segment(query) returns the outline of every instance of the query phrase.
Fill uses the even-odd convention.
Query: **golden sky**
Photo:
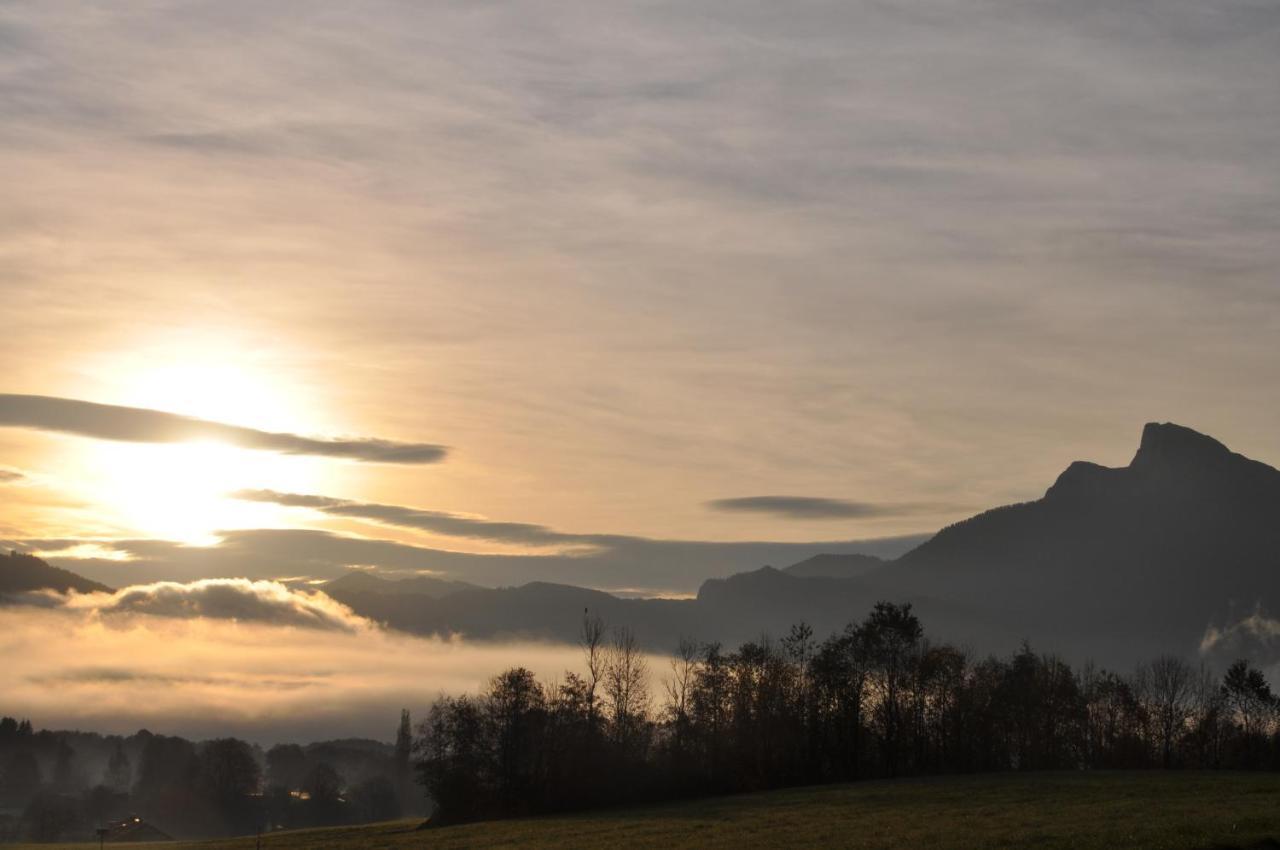
[[[235,574],[274,577],[355,566],[433,570],[489,584],[550,577],[603,587],[687,594],[705,578],[871,539],[926,533],[990,506],[1037,497],[1072,459],[1125,464],[1146,420],[1177,420],[1262,460],[1279,458],[1280,340],[1280,87],[1275,86],[1278,18],[1267,4],[1180,2],[1069,10],[1015,3],[696,4],[692,6],[258,3],[223,1],[113,5],[17,1],[0,10],[0,299],[7,322],[0,336],[0,537],[114,583]],[[126,441],[49,430],[22,395],[175,413],[291,439]],[[443,459],[403,463],[293,449],[303,440],[447,446]],[[508,566],[454,553],[568,556]],[[323,510],[294,498],[242,498],[246,490],[324,497]],[[321,565],[298,552],[328,545]]]

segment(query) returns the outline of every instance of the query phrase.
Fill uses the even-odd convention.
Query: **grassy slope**
[[[262,846],[274,850],[380,850],[384,848],[542,847],[611,848],[624,846],[749,848],[753,847],[944,848],[1208,848],[1249,846],[1268,838],[1280,838],[1280,775],[1203,773],[1092,773],[995,776],[873,782],[850,785],[807,788],[564,817],[541,818],[414,831],[415,821],[284,833],[264,837]],[[251,850],[254,838],[158,846],[216,850]]]

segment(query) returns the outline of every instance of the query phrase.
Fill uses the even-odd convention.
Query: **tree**
[[[224,829],[236,835],[255,831],[260,824],[260,814],[256,797],[261,788],[261,773],[251,748],[243,741],[231,737],[207,742],[199,755],[199,787],[219,815]]]
[[[308,760],[303,749],[295,744],[277,744],[266,752],[267,784],[272,787],[293,791],[301,789],[308,769]]]
[[[883,748],[888,776],[896,776],[900,770],[904,729],[908,708],[908,693],[913,676],[912,667],[918,660],[923,629],[910,604],[900,605],[879,601],[858,631],[859,642],[870,662],[875,701],[874,710]]]
[[[350,796],[355,818],[358,822],[365,823],[390,820],[400,817],[402,810],[397,788],[391,779],[381,774],[364,780],[351,789]]]
[[[530,670],[523,668],[514,668],[492,679],[486,701],[486,708],[493,733],[498,803],[503,812],[509,814],[525,812],[540,788],[541,756],[540,737],[546,720],[546,694]]]
[[[35,755],[28,749],[20,749],[12,754],[3,766],[3,772],[0,776],[0,798],[15,806],[21,805],[31,798],[41,787],[41,774]]]
[[[1147,747],[1142,734],[1148,726],[1146,709],[1129,680],[1114,673],[1087,665],[1080,675],[1082,697],[1085,703],[1083,747],[1086,763],[1093,767],[1113,769],[1142,767],[1147,764]]]
[[[441,697],[433,704],[419,729],[419,738],[415,747],[420,756],[417,765],[421,781],[435,805],[431,818],[432,823],[448,823],[475,820],[494,813],[492,763],[492,749],[483,708],[478,698],[462,697]]]
[[[674,781],[682,786],[692,781],[691,773],[693,724],[691,715],[693,691],[699,666],[699,648],[693,640],[682,637],[678,642],[676,652],[671,661],[671,676],[664,682],[667,698],[664,713],[669,730],[668,752]]]
[[[53,789],[60,793],[68,793],[73,789],[74,781],[74,764],[75,752],[66,741],[65,737],[58,737],[55,753],[55,764],[53,778]]]
[[[643,746],[642,738],[650,704],[648,685],[648,667],[634,634],[627,628],[615,629],[613,640],[609,645],[604,667],[604,698],[610,729],[615,743],[625,747]]]
[[[342,795],[344,780],[335,768],[326,762],[319,762],[309,770],[302,783],[303,789],[309,796],[309,807],[313,814],[311,822],[322,825],[331,825],[339,823],[343,820],[343,804]]]
[[[413,744],[410,712],[406,709],[402,709],[395,743],[394,760],[394,789],[399,807],[403,809],[408,805],[412,792],[412,784],[411,761]]]
[[[17,739],[18,721],[12,717],[6,716],[0,719],[0,750],[7,749]]]
[[[22,818],[31,839],[42,843],[57,842],[77,827],[79,816],[74,800],[62,794],[47,790],[35,795],[25,808]]]
[[[151,796],[167,795],[179,789],[189,788],[195,782],[197,765],[194,745],[181,738],[147,734],[141,755],[135,792],[144,798]]]
[[[1261,671],[1241,658],[1231,666],[1222,679],[1222,695],[1229,715],[1240,729],[1247,745],[1249,740],[1266,734],[1276,711],[1276,698]]]
[[[132,768],[130,760],[123,747],[123,741],[118,739],[113,753],[109,758],[104,772],[102,784],[114,792],[127,792],[132,782]]]
[[[594,723],[597,717],[597,690],[605,669],[605,638],[606,630],[604,620],[597,615],[591,615],[585,608],[581,627],[580,642],[583,648],[587,672],[585,681],[589,719]]]
[[[1189,662],[1175,656],[1161,656],[1138,670],[1135,678],[1138,692],[1144,704],[1153,727],[1155,743],[1160,754],[1162,767],[1172,767],[1175,745],[1186,731],[1194,700],[1194,674]]]
[[[252,795],[260,790],[260,771],[252,750],[246,742],[233,738],[214,739],[205,745],[200,755],[200,784],[219,802],[233,802]]]

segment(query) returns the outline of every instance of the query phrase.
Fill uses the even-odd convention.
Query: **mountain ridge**
[[[0,554],[0,598],[44,590],[51,590],[59,593],[76,592],[82,593],[101,592],[110,593],[113,589],[65,569],[51,565],[36,556],[15,551]]]
[[[784,631],[803,619],[821,635],[862,617],[877,600],[913,603],[931,634],[982,651],[1006,651],[1024,638],[1073,658],[1122,664],[1168,652],[1193,654],[1209,636],[1253,616],[1264,620],[1267,610],[1280,611],[1280,471],[1230,450],[1219,441],[1184,426],[1153,422],[1144,426],[1137,451],[1126,466],[1110,467],[1087,461],[1071,462],[1037,500],[996,507],[948,526],[897,559],[888,562],[868,555],[820,555],[780,569],[764,567],[702,582],[695,599],[626,599],[595,589],[538,581],[514,587],[486,588],[428,575],[395,581],[355,571],[320,588],[360,614],[402,631],[493,640],[522,638],[576,641],[584,610],[631,629],[651,649],[670,650],[679,636],[730,644]]]

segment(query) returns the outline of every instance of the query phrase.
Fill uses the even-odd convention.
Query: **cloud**
[[[834,467],[851,470],[850,493],[907,501],[929,486],[989,505],[1027,497],[1073,456],[1113,456],[1127,446],[1127,420],[1213,411],[1213,429],[1280,452],[1256,404],[1280,378],[1275,346],[1280,221],[1279,4],[1233,0],[1123,0],[1117,3],[925,2],[627,4],[557,3],[553,11],[521,4],[379,2],[378,12],[317,0],[299,15],[283,4],[225,0],[194,14],[182,3],[84,17],[69,3],[4,4],[0,170],[23,175],[24,190],[4,199],[5,301],[12,314],[3,362],[25,385],[136,342],[140,330],[226,322],[261,326],[260,338],[312,346],[298,378],[331,386],[390,421],[430,408],[432,421],[518,473],[466,481],[494,492],[535,480],[589,500],[625,480],[636,527],[660,528],[670,514],[662,492],[676,476],[692,492],[720,495],[736,473],[818,494]],[[1062,446],[1051,466],[1041,437]],[[728,534],[734,515],[707,516]]]
[[[353,632],[372,628],[372,624],[322,593],[290,589],[277,582],[218,578],[183,583],[168,581],[127,587],[113,593],[72,594],[65,596],[47,593],[27,597],[48,607],[59,607],[111,617],[118,615],[143,615],[181,619],[205,618]]]
[[[157,616],[143,613],[109,618],[81,608],[0,608],[0,686],[6,713],[29,716],[46,728],[87,728],[128,734],[142,727],[161,733],[205,737],[233,734],[263,743],[351,736],[390,739],[402,706],[419,717],[439,693],[477,692],[493,674],[520,663],[547,679],[581,667],[578,648],[540,644],[473,644],[459,640],[417,638],[375,629],[350,630],[302,628],[259,621]]]
[[[881,505],[830,498],[771,495],[717,499],[706,503],[707,507],[717,511],[755,513],[798,519],[849,519],[892,515],[904,512],[904,506]]]
[[[1222,663],[1228,663],[1240,658],[1245,658],[1260,666],[1269,666],[1280,664],[1280,620],[1269,617],[1259,606],[1250,614],[1224,626],[1208,626],[1202,638],[1199,649],[1201,656]]]
[[[444,460],[448,448],[440,445],[420,443],[405,443],[373,438],[321,438],[265,431],[156,410],[103,404],[73,399],[34,395],[0,394],[0,425],[73,434],[103,440],[145,443],[171,443],[201,440],[215,440],[244,448],[296,455],[311,455],[387,464],[429,464]]]
[[[393,505],[360,502],[317,495],[288,493],[260,489],[239,491],[230,495],[238,499],[314,509],[330,515],[369,520],[387,525],[413,529],[446,536],[485,540],[495,542],[541,546],[584,544],[589,545],[603,545],[638,539],[619,535],[566,533],[535,524],[497,521],[445,512]]]
[[[0,484],[8,484],[23,482],[27,477],[21,472],[16,470],[0,467]]]
[[[164,540],[88,538],[18,539],[0,541],[0,545],[41,553],[48,561],[114,587],[169,579],[184,581],[231,575],[262,579],[305,577],[320,579],[338,578],[355,565],[391,575],[429,574],[491,586],[521,585],[534,580],[565,583],[606,590],[625,588],[653,595],[694,592],[707,578],[722,577],[766,565],[787,566],[818,554],[866,553],[892,559],[927,539],[926,535],[810,542],[665,540],[601,535],[610,542],[584,551],[519,554],[472,553],[313,529],[248,529],[221,531],[219,545],[193,546]],[[115,557],[73,557],[70,553],[90,546]]]

